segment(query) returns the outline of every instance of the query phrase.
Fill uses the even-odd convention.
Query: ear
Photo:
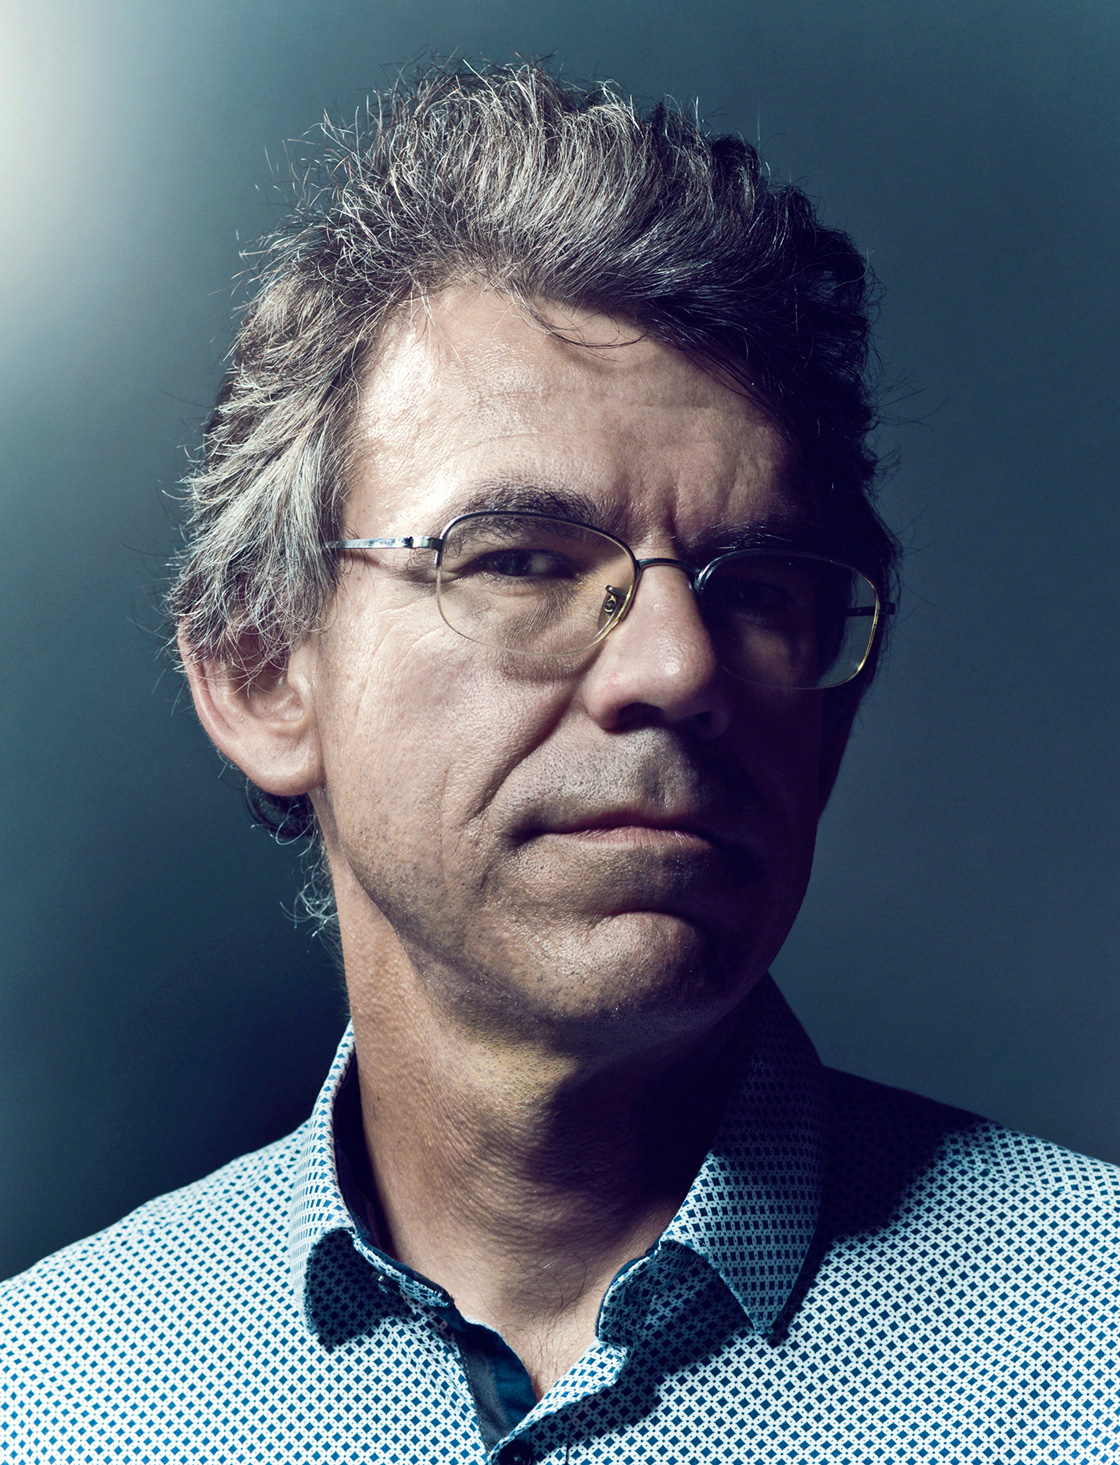
[[[303,795],[322,783],[322,757],[314,701],[314,667],[311,649],[305,643],[295,648],[284,662],[269,662],[248,673],[243,666],[253,664],[249,654],[241,666],[198,656],[179,633],[179,646],[198,718],[220,752],[267,793],[288,797]]]
[[[858,708],[858,700],[852,702],[851,706],[838,712],[829,706],[826,699],[822,708],[822,727],[819,772],[819,813],[823,813],[837,778]]]

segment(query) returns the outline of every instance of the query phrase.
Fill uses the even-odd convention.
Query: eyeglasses
[[[836,687],[856,677],[868,660],[881,617],[893,613],[894,606],[882,601],[874,584],[856,568],[816,554],[762,548],[723,553],[699,568],[671,558],[638,559],[626,543],[591,526],[536,512],[479,511],[455,517],[438,536],[337,540],[324,545],[329,550],[399,549],[434,550],[437,606],[446,624],[467,639],[518,654],[549,658],[578,655],[598,645],[622,622],[633,603],[642,574],[654,566],[673,567],[687,576],[721,668],[739,680],[789,690],[815,690]]]

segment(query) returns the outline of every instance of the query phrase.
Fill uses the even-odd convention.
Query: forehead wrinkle
[[[585,482],[598,475],[593,500],[572,482],[555,485],[530,462],[511,473],[498,464],[497,481],[519,481],[546,494],[559,489],[567,514],[619,533],[666,532],[694,542],[706,525],[688,522],[690,501],[707,502],[710,518],[731,526],[730,503],[754,482],[788,495],[798,474],[790,470],[800,455],[760,404],[734,391],[682,353],[648,339],[605,351],[556,339],[505,296],[495,296],[494,333],[467,332],[460,350],[454,314],[443,320],[428,298],[397,314],[371,359],[361,388],[350,491],[362,487],[376,498],[398,475],[418,488],[433,481],[457,454],[493,448],[501,438],[531,438],[542,430],[573,442],[578,436],[576,417],[590,375],[597,403],[609,409],[596,419],[595,432],[609,446],[589,461],[590,471],[575,474]],[[683,456],[699,454],[701,472],[691,463],[688,483],[657,483],[630,469],[641,461],[641,438],[649,412],[663,422],[666,410],[675,424],[669,439]],[[489,485],[484,480],[466,496],[450,481],[438,507],[418,510],[442,523],[408,524],[398,532],[435,532],[453,515],[470,507],[500,507],[480,501]],[[668,521],[643,523],[643,502],[651,492],[668,512]],[[640,353],[635,372],[617,370],[623,356],[634,362]],[[477,328],[468,295],[464,324]],[[508,329],[510,319],[525,323],[525,333]],[[793,492],[803,498],[803,482]]]
[[[406,531],[436,534],[461,515],[487,511],[539,513],[589,525],[626,540],[665,535],[682,546],[699,547],[727,543],[728,548],[770,533],[781,538],[803,537],[811,516],[809,498],[798,486],[781,488],[781,502],[756,515],[729,512],[735,499],[743,497],[744,481],[756,477],[765,497],[772,497],[775,482],[766,453],[744,473],[738,457],[691,490],[677,482],[668,500],[616,463],[577,463],[569,470],[549,471],[548,463],[526,465],[525,470],[465,475],[460,481],[449,480],[434,503],[421,510],[425,522],[410,522]],[[701,523],[690,523],[692,500],[707,501],[708,512]],[[711,489],[714,479],[723,480],[720,503],[712,504]],[[593,483],[593,494],[576,485]]]
[[[572,388],[576,397],[590,374],[602,399],[633,406],[635,381],[642,387],[638,405],[654,410],[676,409],[702,417],[725,416],[730,395],[748,416],[769,417],[754,402],[676,349],[632,331],[621,321],[580,311],[557,323],[564,334],[554,334],[505,293],[482,287],[474,294],[458,286],[422,300],[423,310],[400,311],[390,320],[364,377],[359,414],[369,448],[401,422],[409,424],[414,441],[422,437],[423,419],[433,406],[429,428],[448,427],[448,396],[439,379],[442,372],[453,370],[468,399],[457,406],[449,421],[501,419],[506,431],[518,432],[533,427],[533,409],[543,401],[562,401]],[[473,323],[469,307],[482,303],[492,317],[482,340],[467,334],[461,343],[456,336]],[[440,317],[465,297],[464,316]],[[611,329],[602,340],[591,327],[605,325]],[[376,396],[382,398],[376,418],[370,409]],[[511,319],[526,331],[503,329]]]

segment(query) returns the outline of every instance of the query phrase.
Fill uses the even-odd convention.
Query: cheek
[[[351,666],[365,666],[364,676],[349,672],[334,676],[323,738],[327,796],[340,838],[370,850],[374,841],[386,854],[426,865],[456,866],[487,841],[487,817],[492,801],[511,771],[546,737],[563,711],[566,699],[562,689],[508,674],[486,651],[443,628],[413,639],[390,632],[364,661],[353,657]]]

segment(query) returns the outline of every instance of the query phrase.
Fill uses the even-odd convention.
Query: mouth
[[[550,761],[517,789],[512,801],[503,808],[503,834],[515,845],[540,843],[559,851],[621,850],[625,845],[637,860],[644,851],[647,864],[665,863],[675,854],[694,869],[765,863],[774,819],[766,801],[745,769],[727,759],[702,764],[674,742],[655,736],[653,729],[632,734],[635,743],[624,748],[609,747],[610,759],[573,756]]]
[[[634,809],[615,809],[572,817],[532,830],[533,835],[585,841],[597,844],[619,844],[671,849],[683,852],[688,849],[705,850],[721,846],[725,841],[713,824],[693,814],[656,814]]]

